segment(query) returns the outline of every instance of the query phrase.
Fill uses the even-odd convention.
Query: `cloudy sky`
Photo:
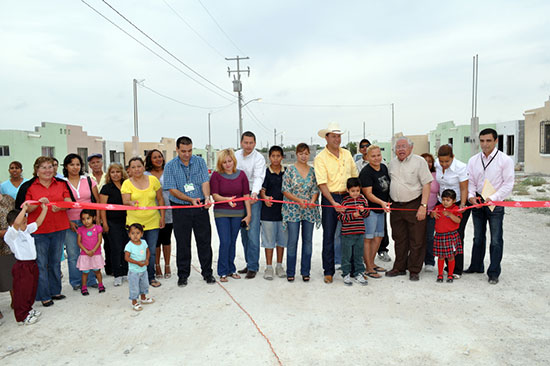
[[[550,1],[352,1],[138,0],[107,0],[109,4],[175,56],[178,61],[159,48],[100,0],[85,0],[91,6],[171,63],[167,63],[143,47],[78,0],[1,0],[0,5],[0,129],[32,129],[43,121],[83,125],[87,132],[110,140],[129,141],[133,132],[132,79],[144,79],[143,86],[138,88],[140,134],[141,141],[156,141],[163,137],[190,136],[200,148],[208,142],[207,115],[211,112],[212,142],[215,147],[236,146],[239,111],[226,68],[237,66],[224,57],[249,56],[241,65],[251,69],[250,77],[242,76],[244,101],[261,98],[261,102],[251,102],[243,113],[244,128],[256,132],[260,146],[273,143],[273,128],[282,133],[284,144],[304,142],[321,143],[316,131],[337,120],[353,141],[363,137],[363,121],[370,139],[388,140],[391,135],[391,103],[395,104],[395,129],[406,134],[426,133],[439,122],[453,120],[458,124],[468,123],[471,116],[472,56],[479,54],[478,114],[482,123],[521,119],[524,110],[541,106],[550,94],[550,46],[549,27]],[[191,80],[184,72],[205,85],[208,89]],[[153,93],[151,89],[175,100],[171,100]],[[183,63],[209,81],[201,79]]]

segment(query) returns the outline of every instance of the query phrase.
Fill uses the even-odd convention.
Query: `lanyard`
[[[487,165],[484,164],[482,154],[480,156],[481,161],[484,171],[486,171],[486,170],[491,163],[495,158],[497,155],[499,151],[498,149],[497,152],[495,154],[490,160],[487,164]]]

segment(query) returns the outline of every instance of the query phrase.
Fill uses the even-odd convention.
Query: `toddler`
[[[82,282],[81,292],[83,296],[89,295],[87,284],[88,273],[93,270],[98,282],[98,289],[100,294],[106,291],[102,281],[101,269],[104,268],[105,263],[101,253],[102,233],[103,230],[101,226],[95,224],[96,214],[96,210],[82,210],[80,214],[81,221],[83,225],[77,229],[77,243],[81,250],[76,266],[82,273]]]
[[[144,228],[140,223],[135,223],[129,226],[129,234],[130,240],[125,247],[125,260],[129,263],[128,268],[128,278],[130,298],[132,302],[133,310],[138,311],[142,310],[141,304],[149,304],[154,303],[154,299],[147,297],[149,285],[147,270],[150,254],[146,241],[142,239]],[[138,296],[141,296],[141,301],[138,303]]]

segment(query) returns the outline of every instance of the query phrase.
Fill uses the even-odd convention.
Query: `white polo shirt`
[[[37,256],[36,251],[34,238],[30,235],[38,229],[37,223],[33,222],[34,223],[28,224],[25,231],[17,230],[10,225],[4,237],[4,240],[8,245],[15,256],[16,260],[35,260]]]
[[[456,195],[456,200],[458,204],[461,198],[460,183],[463,182],[468,181],[469,177],[467,169],[467,164],[464,163],[455,158],[454,157],[451,165],[444,172],[439,162],[439,159],[436,159],[435,163],[436,175],[436,179],[440,186],[439,196],[440,202],[442,192],[447,189],[451,189],[455,191]]]

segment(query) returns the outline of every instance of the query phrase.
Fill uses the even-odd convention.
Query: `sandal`
[[[156,301],[152,298],[146,297],[146,299],[141,299],[140,302],[142,304],[151,304],[155,302]]]
[[[309,282],[310,278],[310,276],[302,276],[303,280],[303,282]]]
[[[290,282],[294,282],[295,278],[296,277],[290,276],[288,278],[287,276],[287,281]]]
[[[155,264],[156,270],[155,277],[156,279],[160,279],[164,278],[163,274],[162,273],[160,264]]]
[[[382,277],[378,272],[374,271],[375,272],[369,272],[365,273],[366,275],[366,276],[377,279]]]
[[[134,304],[132,304],[132,307],[135,312],[136,311],[142,311],[143,309],[140,303],[138,302]]]
[[[376,265],[373,269],[377,272],[386,272],[387,270],[387,269],[377,266]]]
[[[87,289],[87,287],[83,287],[82,289],[81,287],[81,293],[84,297],[85,296],[89,295],[89,293]]]
[[[437,278],[436,282],[441,283],[443,282],[443,275],[438,275]]]
[[[241,279],[241,276],[239,274],[235,273],[231,274],[228,276],[234,279]]]
[[[220,282],[228,282],[227,276],[220,276]]]
[[[167,279],[171,278],[171,274],[170,265],[165,265],[165,273],[164,278]]]
[[[153,287],[157,288],[161,286],[161,283],[160,282],[156,280],[152,280],[150,284]]]

